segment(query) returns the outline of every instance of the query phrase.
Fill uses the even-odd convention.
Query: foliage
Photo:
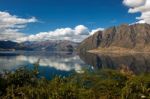
[[[95,72],[86,72],[82,74],[76,74],[72,75],[69,77],[61,77],[57,76],[55,77],[51,80],[47,80],[47,79],[43,77],[39,78],[38,75],[38,63],[35,63],[35,69],[33,70],[29,70],[25,68],[21,68],[17,70],[14,72],[5,72],[0,78],[0,99],[137,99],[143,98],[147,99],[150,98],[150,75],[148,74],[130,76],[130,77],[123,74],[118,71],[110,70],[103,70]]]

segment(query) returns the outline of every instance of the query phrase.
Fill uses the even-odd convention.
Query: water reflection
[[[81,61],[80,61],[78,56],[73,56],[69,58],[67,57],[68,58],[64,57],[57,57],[57,58],[53,56],[46,56],[48,57],[42,56],[27,56],[21,55],[16,58],[20,61],[26,61],[30,63],[31,64],[35,63],[39,58],[40,60],[39,65],[42,66],[48,66],[52,68],[55,68],[56,70],[67,71],[75,70],[77,72],[81,72],[82,70],[81,65],[82,65]]]
[[[78,73],[84,72],[82,70],[83,65],[84,66],[86,66],[84,62],[81,60],[80,60],[79,56],[75,55],[77,54],[63,53],[58,53],[42,52],[19,52],[17,53],[12,55],[12,52],[11,54],[9,53],[4,53],[7,55],[1,54],[0,55],[0,62],[1,64],[0,69],[1,71],[6,69],[7,70],[11,70],[19,67],[20,66],[25,66],[30,65],[36,62],[37,62],[38,59],[40,59],[39,66],[40,64],[40,67],[46,68],[50,68],[56,71],[58,70],[59,71],[66,71],[64,72],[74,71]]]
[[[16,68],[20,68],[19,67],[24,65],[24,66],[27,64],[23,61],[18,61],[18,60],[17,56],[0,56],[0,72],[4,70],[12,70]]]
[[[126,66],[128,68],[136,74],[141,73],[149,73],[150,71],[150,55],[148,54],[140,54],[120,55],[116,54],[118,55],[112,54],[100,54],[96,55],[96,54],[85,53],[81,53],[80,56],[81,59],[84,60],[85,63],[89,64],[94,67],[93,68],[97,69],[108,68],[113,69],[117,69],[119,70],[122,66]]]
[[[109,55],[99,54],[99,55],[87,53],[80,53],[79,56],[75,53],[60,53],[42,52],[4,52],[6,53],[0,52],[0,71],[7,70],[12,70],[20,67],[21,66],[27,66],[31,67],[33,66],[32,64],[36,62],[37,62],[38,59],[40,59],[39,66],[40,64],[40,70],[42,70],[46,75],[57,74],[64,74],[74,72],[81,73],[83,72],[83,68],[94,67],[91,69],[96,69],[94,70],[100,69],[107,68],[120,70],[122,66],[125,66],[132,71],[137,74],[140,73],[145,73],[150,72],[150,55],[148,54],[144,54],[126,55],[114,55],[107,54]]]

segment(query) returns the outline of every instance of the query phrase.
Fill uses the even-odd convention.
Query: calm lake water
[[[78,55],[75,53],[68,53],[60,52],[62,53],[42,52],[25,52],[20,51],[16,52],[0,52],[0,72],[4,71],[5,70],[14,70],[20,67],[24,67],[24,66],[30,69],[31,67],[31,70],[34,66],[32,65],[39,60],[40,60],[39,65],[39,70],[41,75],[47,77],[51,77],[57,75],[66,76],[71,74],[75,72],[78,73],[83,73],[85,69],[93,70],[106,69],[113,69],[118,70],[123,66],[132,71],[136,74],[143,73],[149,73],[150,71],[150,56],[149,54],[145,54],[127,55],[107,55],[101,54],[99,55],[87,53],[83,53]]]

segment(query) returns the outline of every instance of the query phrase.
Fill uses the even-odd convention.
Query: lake
[[[79,54],[74,53],[60,52],[35,52],[17,51],[15,52],[0,52],[0,72],[3,72],[4,70],[8,70],[12,71],[20,67],[26,67],[30,69],[33,69],[33,64],[40,60],[39,63],[40,66],[39,67],[40,75],[49,78],[50,76],[50,78],[56,75],[65,76],[67,76],[73,73],[83,73],[85,69],[96,71],[96,70],[105,69],[111,69],[120,70],[123,68],[122,67],[135,73],[135,74],[148,73],[150,72],[150,55],[148,54],[139,54],[121,55],[107,54],[109,55],[103,54],[98,54],[84,53],[77,55]]]

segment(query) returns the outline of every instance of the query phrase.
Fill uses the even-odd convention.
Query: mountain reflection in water
[[[4,70],[11,70],[21,67],[19,66],[24,66],[33,67],[33,64],[38,60],[40,59],[39,65],[40,70],[43,70],[46,75],[57,74],[57,75],[66,74],[68,73],[69,74],[73,72],[82,73],[83,71],[83,69],[91,67],[95,70],[100,69],[115,69],[119,70],[122,66],[126,66],[127,68],[128,69],[132,71],[136,74],[142,73],[146,73],[150,72],[150,56],[149,54],[145,54],[125,55],[117,55],[111,54],[113,55],[107,54],[109,55],[103,54],[99,54],[99,55],[87,53],[81,53],[78,55],[75,53],[61,53],[41,52],[26,52],[20,51],[22,52],[0,52],[0,72]]]
[[[80,53],[80,58],[86,63],[92,66],[93,66],[94,69],[107,69],[105,68],[113,69],[117,69],[119,70],[122,66],[126,66],[128,68],[136,74],[143,73],[149,73],[150,71],[150,54],[135,54],[129,55],[129,54],[124,55],[106,54],[98,54],[84,53]]]

